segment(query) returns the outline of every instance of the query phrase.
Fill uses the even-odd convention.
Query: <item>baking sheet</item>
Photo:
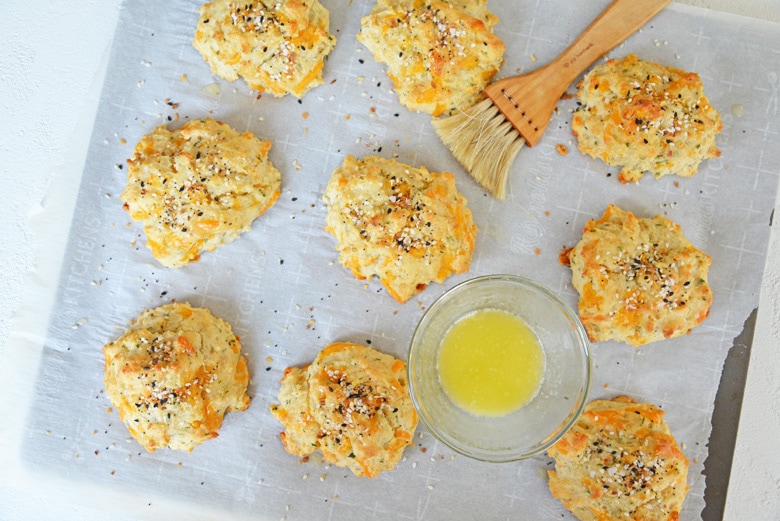
[[[568,124],[574,100],[564,100],[539,145],[522,150],[512,169],[506,202],[497,202],[478,188],[433,134],[429,115],[412,113],[399,104],[381,65],[355,40],[360,18],[371,10],[371,1],[325,2],[338,43],[325,66],[325,83],[300,100],[257,95],[240,82],[228,83],[214,77],[191,43],[199,2],[128,2],[123,6],[70,235],[70,239],[20,453],[28,470],[107,490],[138,505],[138,515],[152,515],[162,499],[180,502],[205,515],[278,519],[453,518],[502,518],[573,519],[547,491],[545,473],[553,465],[547,456],[501,465],[473,462],[442,447],[420,425],[415,442],[396,469],[373,480],[359,479],[314,457],[305,463],[285,453],[278,438],[280,427],[269,414],[284,367],[308,363],[324,345],[334,341],[356,341],[404,358],[413,328],[427,306],[447,288],[470,277],[491,273],[517,273],[547,284],[574,307],[578,296],[570,287],[570,271],[556,262],[561,246],[575,244],[587,219],[599,216],[610,201],[645,217],[663,213],[678,222],[691,241],[714,257],[710,277],[715,299],[709,319],[690,335],[637,349],[610,342],[595,344],[592,399],[625,394],[663,406],[670,427],[692,462],[683,519],[699,519],[704,505],[703,467],[711,428],[710,420],[724,359],[758,300],[780,163],[778,124],[780,29],[774,24],[672,5],[609,56],[619,57],[632,51],[647,59],[700,72],[708,97],[724,118],[724,130],[717,140],[723,157],[706,162],[692,179],[643,179],[638,185],[620,186],[614,169],[578,154]],[[208,115],[273,142],[270,158],[283,173],[282,197],[241,239],[180,270],[164,269],[150,256],[140,226],[130,222],[118,198],[125,181],[124,163],[137,139],[159,124],[178,125]],[[218,437],[189,454],[169,451],[148,454],[132,439],[103,393],[101,345],[119,335],[140,311],[175,299],[206,307],[230,322],[241,337],[250,361],[252,406],[244,413],[228,415]],[[359,282],[337,263],[333,238],[323,231],[325,210],[320,197],[330,174],[347,154],[392,157],[406,163],[455,172],[480,230],[471,272],[432,286],[407,304],[398,305],[375,281]],[[502,76],[530,70],[554,58],[607,3],[490,1],[501,22],[495,30],[508,46]],[[571,151],[563,157],[554,150],[559,143]]]

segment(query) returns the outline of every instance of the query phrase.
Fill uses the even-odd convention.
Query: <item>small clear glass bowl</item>
[[[427,309],[414,332],[409,352],[408,369],[411,396],[422,422],[437,439],[452,449],[466,456],[482,461],[505,462],[527,458],[543,452],[559,440],[578,419],[585,405],[591,382],[591,361],[587,334],[577,315],[555,294],[536,282],[515,275],[489,275],[468,280],[447,291]],[[437,359],[442,339],[453,324],[464,317],[483,309],[496,309],[512,313],[521,319],[533,330],[541,344],[545,359],[543,378],[539,389],[530,402],[518,410],[505,416],[491,417],[471,414],[453,403],[442,387],[438,376]]]

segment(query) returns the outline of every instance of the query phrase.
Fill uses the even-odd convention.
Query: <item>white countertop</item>
[[[0,129],[5,139],[0,147],[4,202],[0,207],[0,222],[5,223],[3,234],[5,248],[0,249],[0,265],[4,267],[4,275],[0,281],[0,355],[6,346],[13,317],[24,299],[25,277],[36,276],[36,257],[42,249],[30,232],[28,217],[37,212],[52,181],[73,172],[80,172],[89,140],[112,37],[121,0],[68,0],[39,2],[32,12],[23,0],[6,0],[0,8],[0,35],[3,51],[0,55],[0,81],[4,95],[0,103]],[[774,447],[780,427],[780,382],[780,352],[774,348],[780,341],[780,266],[770,261],[765,274],[726,506],[725,519],[780,520],[780,452]],[[48,519],[89,521],[117,518],[100,511],[59,501],[37,491],[0,488],[0,519],[11,521]],[[780,22],[780,4],[774,0],[753,0],[736,3],[725,0],[683,0],[686,3]],[[773,230],[767,258],[778,258],[780,247],[777,231]],[[0,423],[13,420],[1,417]]]

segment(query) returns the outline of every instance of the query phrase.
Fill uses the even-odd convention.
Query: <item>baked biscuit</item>
[[[285,372],[278,395],[279,404],[270,405],[272,415],[285,426],[285,430],[280,436],[286,450],[291,454],[306,457],[319,449],[327,462],[351,469],[356,476],[375,477],[382,471],[392,470],[400,459],[405,448],[411,444],[418,418],[409,394],[404,361],[362,345],[349,343],[334,343],[322,350],[311,364],[303,368],[288,368]]]
[[[251,3],[228,0],[214,0],[200,7],[200,16],[193,44],[208,62],[213,72],[228,81],[234,81],[241,76],[250,88],[271,93],[278,98],[289,93],[300,98],[313,87],[323,83],[322,71],[325,59],[335,45],[337,39],[329,33],[329,12],[316,0],[256,0]]]
[[[140,140],[128,165],[128,182],[120,197],[132,220],[143,222],[148,246],[154,256],[165,266],[177,268],[199,259],[201,252],[210,251],[237,238],[251,227],[253,220],[267,210],[280,196],[281,175],[267,158],[272,143],[259,140],[249,132],[239,134],[227,125],[211,119],[189,121],[178,130],[170,131],[163,126],[158,127]]]
[[[410,109],[425,112],[436,116],[469,107],[480,99],[482,92],[503,63],[504,43],[492,32],[498,18],[489,11],[484,0],[467,0],[422,2],[413,0],[378,0],[370,15],[362,18],[360,31],[356,37],[373,53],[376,60],[387,66],[387,74],[393,82],[401,103]]]
[[[573,134],[577,137],[579,150],[610,165],[623,167],[618,177],[622,183],[637,182],[646,170],[658,178],[669,173],[688,178],[696,173],[702,160],[719,156],[720,152],[716,146],[715,137],[723,128],[720,116],[704,94],[702,84],[698,74],[642,60],[633,54],[620,59],[612,59],[588,72],[578,85],[577,98],[581,105],[574,113],[572,121]]]
[[[555,471],[548,471],[550,491],[580,521],[630,520],[635,521],[677,521],[688,489],[687,478],[689,462],[678,446],[663,418],[664,412],[655,405],[637,403],[629,397],[620,397],[613,400],[595,400],[588,404],[578,421],[566,435],[548,450],[548,455],[555,459]]]
[[[149,453],[165,447],[188,451],[207,440],[216,437],[226,412],[246,410],[251,400],[246,393],[249,376],[245,357],[241,353],[241,344],[227,323],[211,314],[207,309],[190,307],[187,303],[175,303],[144,311],[122,336],[104,346],[105,366],[104,382],[107,394],[132,435]]]
[[[327,205],[326,230],[336,237],[339,261],[361,281],[376,275],[392,297],[402,303],[421,291],[432,281],[441,282],[450,275],[465,272],[469,268],[475,243],[476,229],[465,197],[458,192],[452,173],[433,173],[422,167],[417,168],[377,157],[367,157],[360,160],[348,155],[343,163],[332,175],[323,196]]]
[[[712,293],[708,283],[708,274],[711,258],[688,241],[677,224],[659,215],[652,218],[639,218],[611,204],[600,219],[587,221],[579,244],[561,254],[561,263],[571,266],[573,287],[579,292],[579,315],[592,341],[616,340],[637,346],[687,333],[707,317],[712,300]]]

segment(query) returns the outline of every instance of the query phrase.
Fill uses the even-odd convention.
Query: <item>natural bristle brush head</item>
[[[491,193],[496,199],[503,200],[509,168],[525,142],[518,132],[493,103],[491,99],[487,98],[464,111],[459,111],[448,117],[433,120],[433,128],[444,144],[448,146],[455,157],[481,186]]]

